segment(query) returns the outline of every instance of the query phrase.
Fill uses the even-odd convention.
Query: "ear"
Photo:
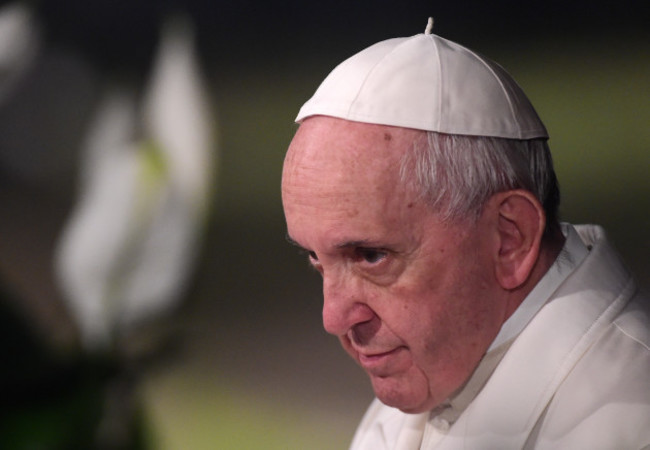
[[[524,284],[529,277],[540,255],[540,248],[546,220],[544,211],[542,206],[532,193],[524,190],[513,190],[495,194],[490,201],[497,220],[496,224],[498,248],[496,254],[495,274],[500,285],[505,289],[511,290],[519,287]]]

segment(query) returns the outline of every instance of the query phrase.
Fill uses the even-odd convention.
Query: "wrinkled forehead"
[[[411,221],[406,219],[420,210],[415,193],[401,182],[400,168],[404,155],[423,132],[414,130],[380,125],[363,124],[344,120],[318,116],[307,119],[303,122],[290,146],[284,165],[282,185],[282,199],[289,235],[306,248],[327,242],[346,240],[377,239],[387,233],[393,234]]]
[[[283,184],[290,182],[294,176],[326,177],[333,182],[367,182],[380,179],[382,181],[399,176],[399,168],[404,155],[425,133],[418,130],[349,121],[325,116],[316,116],[305,120],[300,126],[290,145],[285,161],[283,177]]]

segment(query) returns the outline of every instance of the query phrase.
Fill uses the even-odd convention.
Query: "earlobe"
[[[543,208],[537,199],[530,192],[522,190],[513,190],[497,194],[492,198],[494,210],[497,214],[496,226],[498,241],[498,248],[495,255],[495,275],[502,288],[510,290],[516,289],[524,284],[529,277],[539,257],[542,237],[545,225],[545,216]]]

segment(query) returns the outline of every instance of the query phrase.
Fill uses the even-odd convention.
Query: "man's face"
[[[282,194],[289,237],[309,252],[311,264],[322,274],[324,295],[323,320],[325,329],[339,338],[344,348],[368,373],[377,396],[384,403],[407,412],[423,412],[445,401],[469,377],[498,331],[505,317],[505,309],[494,280],[493,259],[494,242],[490,225],[483,217],[476,222],[444,224],[417,195],[398,181],[402,155],[423,135],[421,131],[358,123],[324,117],[306,119],[300,127],[288,151],[283,173]]]

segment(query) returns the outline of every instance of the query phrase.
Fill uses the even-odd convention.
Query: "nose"
[[[369,323],[377,317],[373,310],[366,304],[359,281],[347,279],[341,279],[336,277],[323,275],[323,323],[325,330],[329,333],[337,336],[341,336],[365,323]]]

